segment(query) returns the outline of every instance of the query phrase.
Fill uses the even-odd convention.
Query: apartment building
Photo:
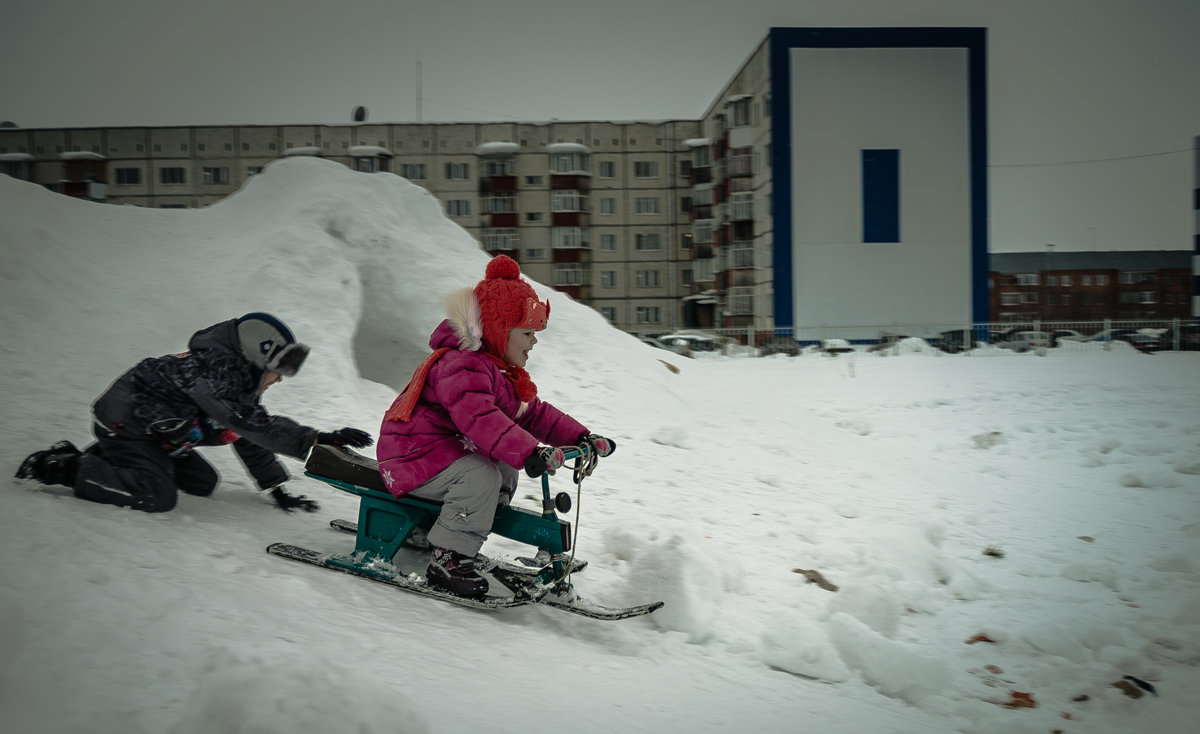
[[[697,120],[485,123],[365,123],[318,125],[0,129],[0,172],[91,200],[151,207],[203,207],[230,195],[273,160],[290,156],[320,156],[362,171],[401,174],[440,199],[447,215],[478,239],[483,250],[514,256],[528,275],[590,305],[621,329],[648,334],[686,327],[740,328],[761,331],[847,325],[988,320],[985,30],[976,28],[772,28]]]

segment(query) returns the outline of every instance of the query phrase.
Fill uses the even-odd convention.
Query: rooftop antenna
[[[422,122],[422,71],[421,62],[418,57],[416,64],[416,118],[417,122]]]

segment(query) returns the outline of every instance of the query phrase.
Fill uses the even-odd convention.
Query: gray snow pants
[[[471,454],[455,462],[411,493],[415,497],[443,502],[443,506],[437,521],[428,534],[428,540],[433,546],[446,548],[467,556],[475,556],[490,533],[497,507],[509,503],[515,491],[519,476],[519,471],[503,462],[494,463],[478,454]]]

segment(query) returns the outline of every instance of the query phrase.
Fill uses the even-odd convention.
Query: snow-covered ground
[[[315,514],[285,514],[256,492],[229,449],[205,449],[224,477],[213,498],[182,497],[173,513],[150,515],[76,500],[67,491],[11,480],[0,498],[0,730],[15,733],[582,732],[1192,732],[1200,669],[1200,353],[1136,354],[1124,345],[1072,345],[1040,355],[986,349],[950,357],[906,341],[896,354],[687,360],[610,329],[595,312],[539,286],[554,310],[528,365],[542,395],[620,445],[583,486],[577,548],[593,565],[574,579],[581,594],[600,603],[667,602],[655,615],[621,622],[600,622],[536,606],[486,614],[266,555],[265,545],[280,540],[325,550],[349,550],[353,539],[327,527],[332,518],[356,518],[355,498],[303,477],[297,461],[290,487],[322,502]],[[57,439],[88,440],[90,402],[114,377],[141,357],[181,351],[192,331],[254,309],[276,313],[314,350],[302,373],[266,393],[268,408],[322,429],[354,425],[371,431],[422,356],[447,291],[479,280],[487,258],[424,191],[395,176],[360,174],[318,159],[276,162],[234,197],[202,211],[158,211],[79,202],[0,175],[0,387],[0,458],[10,476],[25,455]],[[1133,698],[1113,685],[1127,675],[1152,685],[1158,694]],[[516,551],[501,539],[484,550]]]

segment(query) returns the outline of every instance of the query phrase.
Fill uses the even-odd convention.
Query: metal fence
[[[1113,338],[1113,332],[1123,330],[1145,330],[1163,335],[1167,341],[1162,348],[1170,350],[1180,350],[1180,326],[1197,323],[1195,319],[1162,319],[1120,320],[1107,319],[1099,321],[1049,321],[1033,320],[1026,322],[945,323],[895,324],[885,326],[837,325],[803,326],[764,330],[751,327],[715,329],[680,329],[671,333],[657,332],[638,333],[634,336],[670,341],[671,335],[686,335],[714,340],[714,350],[729,351],[738,347],[755,347],[768,354],[787,349],[788,343],[803,347],[821,345],[830,340],[843,340],[857,346],[888,346],[904,338],[917,337],[950,351],[959,351],[964,343],[969,349],[979,342],[990,343],[997,341],[1004,333],[1020,330],[1045,332],[1057,338],[1102,340]]]

